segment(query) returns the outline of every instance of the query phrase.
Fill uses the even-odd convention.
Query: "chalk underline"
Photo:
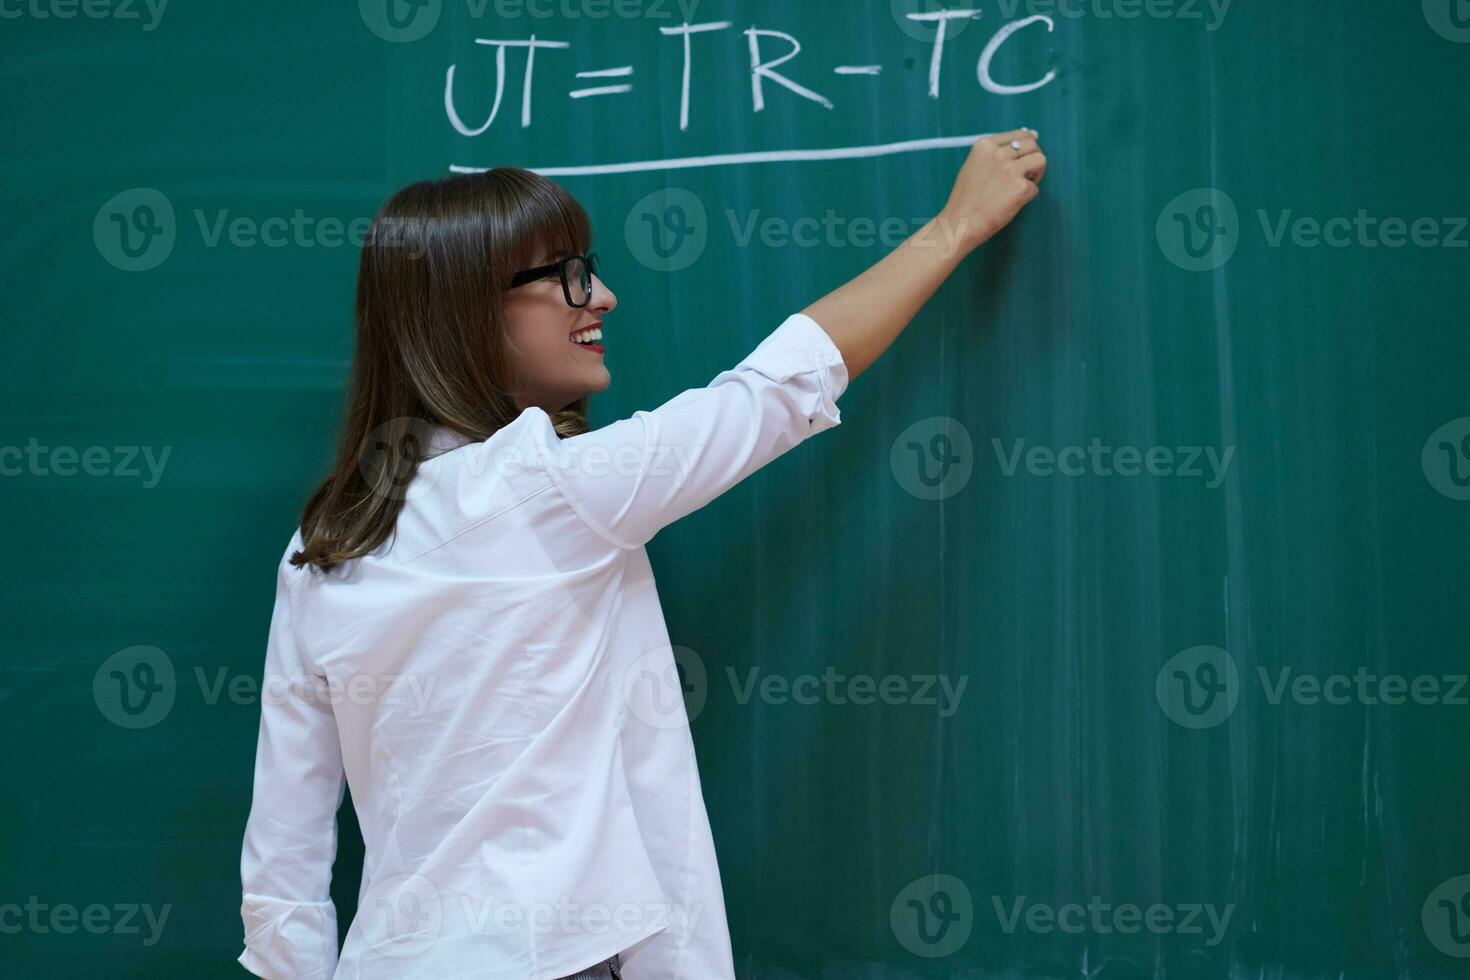
[[[802,150],[774,150],[578,166],[544,167],[526,168],[545,176],[575,176],[686,169],[759,163],[832,160],[874,157],[905,153],[969,146],[979,139],[992,134],[971,135],[931,138],[863,146]],[[451,165],[450,171],[460,173],[481,173],[491,168]]]

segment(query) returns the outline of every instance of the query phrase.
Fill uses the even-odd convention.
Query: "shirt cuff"
[[[816,413],[809,418],[812,435],[841,423],[841,417],[836,402],[848,386],[849,374],[839,350],[828,334],[815,320],[802,312],[790,316],[736,367],[752,368],[779,383],[785,383],[798,374],[815,372],[819,385],[820,395]]]
[[[244,893],[241,910],[245,931],[245,951],[237,958],[242,966],[259,977],[301,980],[330,980],[336,968],[338,956],[337,921],[334,903],[330,902],[301,903]]]

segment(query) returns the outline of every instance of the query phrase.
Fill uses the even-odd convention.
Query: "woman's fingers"
[[[1018,157],[1033,153],[1040,152],[1039,144],[1034,137],[1026,137],[1009,141],[1005,144],[1005,148],[1011,150]]]
[[[1032,139],[1037,135],[1031,129],[1024,128],[996,134],[985,138],[986,140],[1001,146],[1008,146],[1013,140]]]
[[[1027,179],[1039,184],[1046,172],[1048,160],[1038,147],[1031,151],[1025,152],[1017,160],[1015,165],[1021,168],[1022,173]]]
[[[1030,129],[1020,129],[988,137],[987,140],[1005,152],[1010,153],[1016,161],[1025,161],[1019,165],[1020,172],[1029,180],[1037,184],[1044,177],[1046,170],[1046,160],[1035,134]]]
[[[1002,150],[1002,152],[1011,154],[1016,162],[1020,172],[1029,180],[1038,184],[1045,175],[1047,163],[1045,156],[1041,151],[1037,137],[1029,128],[996,135],[987,139]]]

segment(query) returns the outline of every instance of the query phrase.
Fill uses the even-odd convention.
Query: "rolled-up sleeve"
[[[848,386],[848,371],[837,347],[822,327],[805,314],[792,314],[733,369],[721,372],[705,387],[686,390],[652,411],[637,411],[629,418],[582,435],[559,440],[543,425],[544,447],[551,480],[582,519],[602,538],[621,548],[641,547],[665,526],[694,511],[812,435],[841,424],[836,401]]]
[[[290,590],[282,569],[266,652],[252,804],[244,836],[241,862],[244,950],[237,961],[259,977],[328,980],[335,970],[338,954],[336,911],[330,897],[331,871],[337,848],[336,814],[346,786],[338,734],[326,681],[309,667],[293,639],[290,621]]]

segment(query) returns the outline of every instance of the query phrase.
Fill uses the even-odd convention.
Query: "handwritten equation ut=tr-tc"
[[[531,168],[549,176],[562,176],[687,168],[785,160],[839,159],[969,145],[982,133],[866,146],[811,150],[793,149],[575,166]],[[784,90],[825,110],[834,110],[836,103],[826,92],[836,90],[793,65],[803,49],[798,39],[787,32],[753,26],[742,31],[749,56],[749,78],[752,112],[764,112],[769,92]],[[495,51],[495,91],[488,115],[477,125],[465,119],[459,108],[463,93],[456,93],[456,64],[448,66],[444,91],[444,108],[451,126],[463,136],[476,137],[488,132],[502,112],[508,81],[508,52],[525,51],[521,81],[520,126],[532,126],[538,53],[571,51],[571,44],[532,36],[522,40],[477,38],[475,43]],[[1008,41],[1029,26],[1055,30],[1055,21],[1044,14],[1008,22],[992,36],[979,56],[974,72],[981,89],[998,95],[1018,95],[1042,89],[1056,78],[1056,70],[1029,81],[1001,82],[991,72],[994,59]],[[576,99],[633,97],[638,85],[634,64],[578,69],[567,97]],[[697,49],[696,36],[732,30],[732,21],[720,21],[659,28],[659,33],[682,46],[679,128],[688,130],[691,107],[691,81]],[[982,12],[971,8],[907,14],[909,20],[934,24],[926,95],[938,99],[946,52],[947,24],[954,19],[980,19]],[[844,64],[829,69],[839,79],[882,79],[883,64]],[[486,168],[455,165],[450,170],[478,173]]]

